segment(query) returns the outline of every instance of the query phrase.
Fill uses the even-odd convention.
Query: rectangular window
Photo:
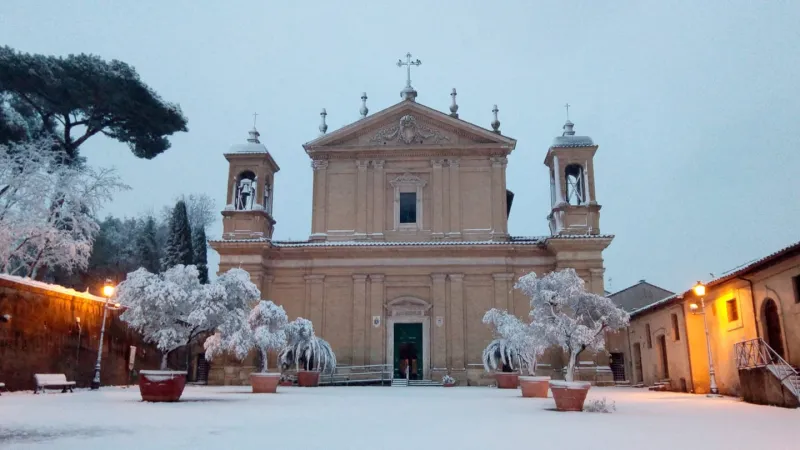
[[[646,324],[645,328],[647,347],[648,349],[652,349],[652,339],[650,325]]]
[[[727,300],[726,305],[728,322],[733,322],[738,321],[739,317],[738,313],[738,309],[736,299]]]
[[[673,332],[673,336],[674,340],[679,341],[680,339],[680,335],[678,318],[677,314],[671,314],[671,320]]]
[[[400,193],[400,215],[399,220],[401,224],[412,224],[417,222],[417,213],[416,209],[417,203],[417,194],[414,192],[410,193]]]
[[[795,301],[796,303],[800,303],[800,275],[793,277],[793,281],[795,294]]]

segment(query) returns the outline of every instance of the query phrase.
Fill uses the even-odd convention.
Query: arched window
[[[236,179],[234,201],[235,210],[252,210],[255,203],[256,193],[257,193],[256,178],[255,174],[251,171],[243,171]]]
[[[581,205],[586,203],[585,186],[582,166],[578,164],[571,164],[566,166],[565,170],[566,188],[566,192],[567,202],[571,205]]]

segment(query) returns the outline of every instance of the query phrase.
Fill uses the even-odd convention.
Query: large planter
[[[320,371],[307,371],[297,371],[297,378],[298,386],[303,387],[317,387],[319,384]]]
[[[175,402],[179,400],[185,387],[187,373],[182,371],[167,371],[143,370],[139,372],[139,384],[141,396],[143,401],[154,402]]]
[[[517,389],[519,382],[517,373],[507,372],[498,372],[494,374],[499,389]]]
[[[281,377],[281,373],[250,373],[250,380],[253,393],[276,393],[279,382]]]
[[[548,398],[548,393],[550,378],[549,376],[519,376],[519,382],[523,398],[524,397],[535,398]]]
[[[589,382],[577,382],[555,381],[550,381],[550,386],[558,411],[583,411],[584,403],[591,385]]]

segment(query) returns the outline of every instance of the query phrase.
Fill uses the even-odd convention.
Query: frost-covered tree
[[[100,228],[95,218],[99,208],[112,199],[113,192],[129,188],[122,183],[114,170],[62,165],[63,153],[53,150],[52,140],[40,139],[35,141],[0,146],[0,271],[24,276],[35,277],[45,268],[59,268],[67,272],[85,269],[88,264],[94,237]]]
[[[28,125],[38,123],[40,128],[57,139],[67,165],[79,162],[79,147],[92,136],[102,134],[128,145],[136,157],[151,159],[171,147],[167,137],[178,131],[187,131],[187,122],[178,105],[166,102],[142,81],[134,68],[118,60],[107,61],[97,56],[83,54],[58,57],[18,52],[9,47],[0,47],[0,94],[5,95],[7,107],[15,110]],[[0,127],[14,131],[19,135],[21,123],[18,119],[15,124]],[[1,120],[10,114],[0,115]],[[16,107],[23,104],[26,109]],[[29,118],[35,116],[35,121]]]
[[[142,267],[151,272],[156,273],[160,271],[160,265],[159,248],[157,234],[157,225],[154,217],[148,216],[143,222],[140,230],[136,238],[136,247],[137,257]]]
[[[186,205],[182,200],[176,203],[169,221],[169,232],[162,264],[162,269],[168,269],[180,264],[185,265],[191,265],[194,261],[194,253],[192,247],[192,236],[187,214]]]
[[[266,300],[261,300],[250,312],[244,321],[239,315],[231,316],[230,320],[218,327],[216,333],[207,339],[204,344],[206,351],[206,358],[210,360],[217,355],[224,352],[232,352],[239,360],[244,359],[252,348],[258,349],[261,363],[260,372],[268,372],[268,351],[282,349],[286,344],[285,328],[288,323],[288,319],[283,307]]]
[[[536,335],[541,336],[550,344],[559,346],[569,354],[569,361],[565,377],[567,381],[573,381],[575,365],[579,354],[587,349],[597,351],[603,350],[605,343],[605,332],[614,331],[626,326],[629,322],[629,315],[609,299],[586,291],[584,283],[572,268],[549,273],[541,278],[531,273],[520,278],[515,287],[531,298],[531,327]]]
[[[202,227],[194,230],[193,235],[193,243],[192,245],[194,254],[193,257],[193,263],[197,266],[201,283],[206,284],[209,280],[207,260],[207,241],[205,231]]]
[[[285,327],[285,331],[287,343],[281,351],[279,357],[280,364],[284,368],[295,366],[299,371],[302,364],[303,370],[318,370],[324,373],[332,373],[336,367],[336,357],[328,342],[316,336],[314,331],[312,321],[299,317]]]
[[[487,372],[499,369],[504,372],[511,372],[517,369],[526,368],[529,374],[534,375],[538,356],[544,351],[545,345],[530,326],[521,321],[518,317],[503,310],[494,308],[486,312],[483,318],[483,323],[492,326],[494,340],[484,349],[482,357],[484,367]]]
[[[142,268],[129,274],[126,280],[118,286],[117,300],[128,309],[119,317],[142,334],[145,340],[155,344],[162,353],[161,370],[166,369],[169,354],[176,349],[190,344],[198,336],[245,317],[251,303],[259,300],[260,292],[250,280],[247,272],[240,269],[233,269],[218,277],[214,283],[204,285],[200,283],[196,266],[177,265],[160,274],[153,274]]]

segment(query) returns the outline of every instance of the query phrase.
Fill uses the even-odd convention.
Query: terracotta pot
[[[318,387],[319,383],[320,372],[316,371],[307,371],[297,371],[297,378],[298,386],[305,387]]]
[[[497,382],[497,387],[500,389],[517,389],[519,382],[517,373],[501,372],[495,372],[495,378]]]
[[[519,376],[519,382],[523,398],[524,397],[535,398],[548,398],[548,393],[550,378],[549,376]]]
[[[443,387],[453,387],[457,385],[455,383],[451,383],[449,384],[443,384]]]
[[[253,393],[276,393],[278,384],[281,376],[280,373],[250,373],[250,379]]]
[[[584,403],[591,385],[589,382],[577,382],[555,381],[550,381],[550,386],[558,411],[583,411]]]
[[[291,387],[293,382],[286,380],[279,382],[279,386],[287,387]]]
[[[187,373],[180,371],[159,371],[143,370],[139,372],[139,382],[140,392],[143,401],[156,402],[175,402],[179,400],[185,387]]]

